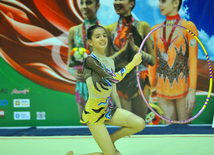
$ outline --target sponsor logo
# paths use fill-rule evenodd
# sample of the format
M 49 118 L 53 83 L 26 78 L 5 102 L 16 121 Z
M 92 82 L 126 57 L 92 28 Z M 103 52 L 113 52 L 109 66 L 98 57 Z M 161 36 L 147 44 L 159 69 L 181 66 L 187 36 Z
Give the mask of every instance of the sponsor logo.
M 8 101 L 6 100 L 0 100 L 0 106 L 7 106 L 8 105 Z
M 30 112 L 26 111 L 28 112 L 14 112 L 14 120 L 30 120 Z
M 0 90 L 0 94 L 1 93 L 7 94 L 8 93 L 8 89 L 1 88 Z
M 45 114 L 47 113 L 44 112 L 39 112 L 35 113 L 37 114 L 37 120 L 45 120 L 46 118 Z
M 15 108 L 24 107 L 30 107 L 30 99 L 14 99 L 13 101 L 13 105 Z
M 4 110 L 0 110 L 0 117 L 4 117 L 5 113 Z
M 190 45 L 191 47 L 195 47 L 197 42 L 196 43 L 196 39 L 192 39 L 191 41 L 190 39 Z
M 14 94 L 25 94 L 25 95 L 29 93 L 29 90 L 28 89 L 20 90 L 15 89 L 11 92 L 12 96 Z

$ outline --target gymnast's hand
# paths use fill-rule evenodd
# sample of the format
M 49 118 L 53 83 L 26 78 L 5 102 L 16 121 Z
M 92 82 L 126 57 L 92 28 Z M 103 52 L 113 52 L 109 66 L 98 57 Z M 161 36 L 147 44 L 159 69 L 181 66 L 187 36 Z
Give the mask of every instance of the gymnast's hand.
M 73 73 L 73 75 L 76 81 L 79 81 L 84 82 L 85 80 L 83 75 L 83 71 L 79 69 L 75 69 Z
M 186 99 L 186 108 L 188 113 L 191 113 L 195 107 L 196 105 L 196 96 L 195 92 L 192 92 L 190 91 L 187 96 Z
M 135 43 L 134 38 L 132 33 L 129 33 L 127 40 L 128 40 L 128 43 L 132 51 L 135 51 L 137 53 L 139 49 L 137 46 L 136 44 L 135 46 Z
M 128 50 L 129 42 L 127 38 L 125 45 L 122 47 L 120 55 L 121 54 L 128 52 Z
M 130 63 L 134 66 L 135 66 L 139 65 L 142 61 L 142 53 L 139 53 L 135 54 L 135 55 L 131 62 Z

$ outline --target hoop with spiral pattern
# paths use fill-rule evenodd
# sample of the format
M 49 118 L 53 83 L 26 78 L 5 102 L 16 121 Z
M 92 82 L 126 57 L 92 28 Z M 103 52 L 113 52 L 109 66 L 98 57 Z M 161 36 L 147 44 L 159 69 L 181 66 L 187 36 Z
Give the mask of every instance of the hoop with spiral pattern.
M 168 119 L 160 115 L 154 110 L 152 108 L 147 101 L 145 97 L 141 88 L 139 76 L 139 72 L 138 65 L 136 68 L 137 80 L 140 91 L 143 98 L 143 99 L 147 105 L 151 110 L 153 112 L 162 119 L 164 120 L 172 123 L 183 124 L 191 121 L 198 117 L 204 110 L 206 107 L 210 98 L 211 93 L 212 89 L 213 82 L 212 75 L 212 69 L 208 54 L 207 53 L 207 52 L 203 45 L 199 39 L 193 32 L 189 30 L 185 27 L 171 23 L 172 24 L 167 24 L 156 27 L 156 28 L 149 32 L 142 42 L 140 47 L 139 49 L 139 53 L 141 52 L 142 48 L 144 45 L 146 41 L 151 34 L 158 29 L 159 29 L 166 26 L 176 26 L 186 30 L 189 33 L 194 36 L 194 38 L 198 41 L 204 52 L 206 56 L 209 68 L 210 80 L 210 82 L 208 94 L 205 102 L 203 106 L 199 112 L 194 116 L 193 117 L 186 120 L 179 121 L 171 120 Z

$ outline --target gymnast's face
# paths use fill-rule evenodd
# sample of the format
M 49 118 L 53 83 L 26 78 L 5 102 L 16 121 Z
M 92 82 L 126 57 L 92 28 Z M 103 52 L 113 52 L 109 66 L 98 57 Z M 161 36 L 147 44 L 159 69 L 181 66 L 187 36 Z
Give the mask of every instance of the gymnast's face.
M 177 14 L 178 13 L 177 9 L 179 1 L 177 0 L 159 0 L 159 7 L 160 11 L 163 16 L 172 16 Z
M 97 4 L 96 0 L 80 0 L 80 10 L 82 14 L 83 17 L 90 20 L 90 19 L 94 19 L 97 15 L 96 15 L 97 13 L 98 8 L 99 10 L 100 4 Z
M 134 5 L 134 1 L 126 0 L 114 0 L 114 7 L 117 14 L 124 17 L 131 15 L 132 8 Z
M 108 41 L 107 37 L 107 33 L 106 33 L 105 29 L 98 27 L 100 28 L 96 28 L 93 32 L 91 38 L 92 39 L 88 39 L 89 45 L 93 47 L 93 51 L 95 52 L 97 51 L 101 51 L 105 50 L 105 49 L 107 46 Z

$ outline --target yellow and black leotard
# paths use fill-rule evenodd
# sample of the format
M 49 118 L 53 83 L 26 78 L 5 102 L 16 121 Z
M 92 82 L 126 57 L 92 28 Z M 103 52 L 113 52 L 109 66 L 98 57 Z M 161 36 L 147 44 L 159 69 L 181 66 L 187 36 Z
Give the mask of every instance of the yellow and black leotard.
M 116 109 L 117 108 L 113 108 L 113 109 L 108 106 L 111 93 L 112 89 L 112 84 L 114 84 L 120 82 L 126 75 L 128 73 L 133 69 L 133 66 L 130 64 L 125 67 L 119 71 L 115 73 L 114 74 L 115 65 L 114 67 L 114 62 L 112 59 L 96 53 L 92 52 L 85 60 L 84 62 L 83 71 L 84 75 L 88 89 L 89 94 L 89 98 L 87 102 L 80 121 L 81 123 L 85 123 L 89 122 L 93 124 L 98 124 L 102 123 L 106 120 L 110 120 L 113 115 Z

